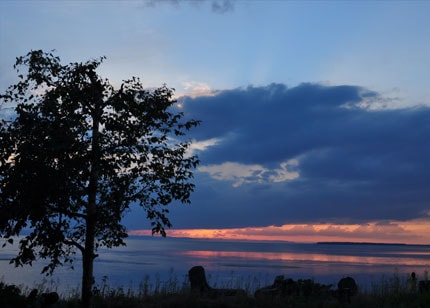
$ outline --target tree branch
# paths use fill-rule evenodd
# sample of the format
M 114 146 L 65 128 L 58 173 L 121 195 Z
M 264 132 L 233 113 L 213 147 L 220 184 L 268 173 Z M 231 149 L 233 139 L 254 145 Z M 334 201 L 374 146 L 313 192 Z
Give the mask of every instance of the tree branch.
M 66 209 L 62 209 L 57 207 L 53 209 L 59 212 L 58 213 L 67 215 L 70 218 L 79 218 L 86 219 L 88 215 L 76 212 L 73 212 Z
M 74 240 L 70 239 L 64 239 L 63 242 L 64 244 L 73 246 L 77 247 L 83 254 L 85 248 L 80 244 Z

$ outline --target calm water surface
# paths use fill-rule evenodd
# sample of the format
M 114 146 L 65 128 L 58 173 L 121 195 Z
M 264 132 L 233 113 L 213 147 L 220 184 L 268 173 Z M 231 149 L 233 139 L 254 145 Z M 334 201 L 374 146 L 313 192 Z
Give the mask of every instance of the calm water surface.
M 241 242 L 206 240 L 152 237 L 130 237 L 127 241 L 127 246 L 109 250 L 103 249 L 99 251 L 99 256 L 95 262 L 95 276 L 97 285 L 101 285 L 103 277 L 109 286 L 129 288 L 137 290 L 146 282 L 152 287 L 174 281 L 179 285 L 187 281 L 187 272 L 192 266 L 199 265 L 204 266 L 210 285 L 217 287 L 245 287 L 252 290 L 272 283 L 275 276 L 282 275 L 295 279 L 313 279 L 318 282 L 336 284 L 339 279 L 346 276 L 353 276 L 362 288 L 369 288 L 372 284 L 395 275 L 405 278 L 413 271 L 417 273 L 419 279 L 423 279 L 426 272 L 430 270 L 430 246 L 382 245 L 329 245 L 274 242 Z M 78 289 L 80 284 L 81 268 L 81 260 L 77 259 L 74 270 L 67 267 L 59 268 L 52 278 L 40 274 L 42 262 L 34 264 L 33 267 L 16 268 L 7 261 L 16 254 L 16 250 L 10 247 L 0 249 L 0 279 L 6 282 L 32 287 L 44 281 L 49 286 L 61 292 L 67 292 Z

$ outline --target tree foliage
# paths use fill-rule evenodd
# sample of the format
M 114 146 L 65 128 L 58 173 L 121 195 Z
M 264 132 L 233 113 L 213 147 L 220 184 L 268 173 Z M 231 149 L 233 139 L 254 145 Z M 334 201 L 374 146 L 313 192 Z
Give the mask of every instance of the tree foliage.
M 105 57 L 85 62 L 62 65 L 59 58 L 53 54 L 37 50 L 18 58 L 14 67 L 18 72 L 19 82 L 9 87 L 1 97 L 3 103 L 16 103 L 16 117 L 10 121 L 0 120 L 0 235 L 10 243 L 25 230 L 29 231 L 19 241 L 19 253 L 12 261 L 17 265 L 31 264 L 39 258 L 49 259 L 49 264 L 42 270 L 49 274 L 59 265 L 73 261 L 74 254 L 79 250 L 83 256 L 84 275 L 88 265 L 87 279 L 92 278 L 92 264 L 98 248 L 104 246 L 109 248 L 124 244 L 126 230 L 121 220 L 132 204 L 139 204 L 145 211 L 152 225 L 152 232 L 166 235 L 165 229 L 171 226 L 167 206 L 175 200 L 185 203 L 190 203 L 190 194 L 194 189 L 192 169 L 198 165 L 197 157 L 188 153 L 190 141 L 185 139 L 186 132 L 200 123 L 195 120 L 184 120 L 184 115 L 176 108 L 172 90 L 164 86 L 150 90 L 145 89 L 138 78 L 125 79 L 117 90 L 107 79 L 103 79 L 95 72 Z

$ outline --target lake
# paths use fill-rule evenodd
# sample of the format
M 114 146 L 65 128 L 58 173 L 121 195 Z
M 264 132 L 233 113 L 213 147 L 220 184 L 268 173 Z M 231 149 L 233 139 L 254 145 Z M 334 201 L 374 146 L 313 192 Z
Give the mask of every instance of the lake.
M 101 249 L 95 263 L 95 277 L 97 285 L 101 286 L 103 278 L 109 286 L 138 290 L 146 282 L 150 287 L 161 286 L 167 282 L 181 285 L 188 280 L 187 273 L 192 266 L 201 265 L 205 268 L 209 284 L 214 287 L 241 287 L 253 290 L 271 284 L 277 275 L 283 275 L 287 278 L 300 279 L 313 279 L 317 282 L 336 285 L 339 279 L 346 276 L 354 277 L 361 288 L 370 288 L 373 284 L 396 275 L 405 280 L 412 271 L 416 272 L 419 279 L 423 279 L 430 269 L 430 246 L 412 245 L 325 244 L 278 242 L 232 241 L 151 237 L 128 237 L 126 246 L 113 249 Z M 60 292 L 66 292 L 79 289 L 81 273 L 81 263 L 78 257 L 73 270 L 66 266 L 58 269 L 52 278 L 40 274 L 43 261 L 36 263 L 31 267 L 16 268 L 8 263 L 17 250 L 11 247 L 0 249 L 0 281 L 31 287 L 40 285 L 43 280 L 47 286 Z

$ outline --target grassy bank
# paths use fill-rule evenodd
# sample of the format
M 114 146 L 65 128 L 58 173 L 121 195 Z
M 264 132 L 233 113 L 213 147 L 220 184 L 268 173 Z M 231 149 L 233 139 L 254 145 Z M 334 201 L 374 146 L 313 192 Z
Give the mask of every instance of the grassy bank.
M 201 296 L 191 292 L 188 281 L 181 281 L 173 276 L 167 281 L 162 282 L 156 279 L 152 284 L 148 277 L 140 283 L 137 289 L 125 288 L 113 288 L 109 286 L 107 278 L 103 279 L 101 284 L 95 287 L 94 308 L 102 308 L 194 308 L 233 308 L 248 307 L 252 308 L 301 307 L 361 307 L 390 308 L 388 307 L 423 308 L 430 308 L 430 293 L 422 293 L 411 291 L 407 281 L 407 277 L 402 277 L 397 274 L 387 277 L 383 277 L 373 283 L 370 289 L 361 290 L 349 299 L 340 296 L 335 292 L 336 286 L 322 285 L 314 281 L 308 281 L 311 292 L 305 295 L 301 293 L 287 296 L 268 296 L 261 298 L 254 298 L 252 289 L 260 284 L 253 278 L 244 279 L 234 285 L 228 283 L 214 287 L 226 289 L 240 288 L 245 290 L 248 295 L 226 296 L 217 296 L 211 295 Z M 29 302 L 27 298 L 31 291 L 29 287 L 9 285 L 5 282 L 0 282 L 0 307 L 9 308 L 16 308 L 28 307 Z M 60 300 L 51 307 L 60 308 L 78 308 L 80 295 L 78 288 L 67 294 L 60 294 Z M 42 284 L 37 287 L 39 294 L 46 292 L 55 291 L 55 286 L 51 284 Z

